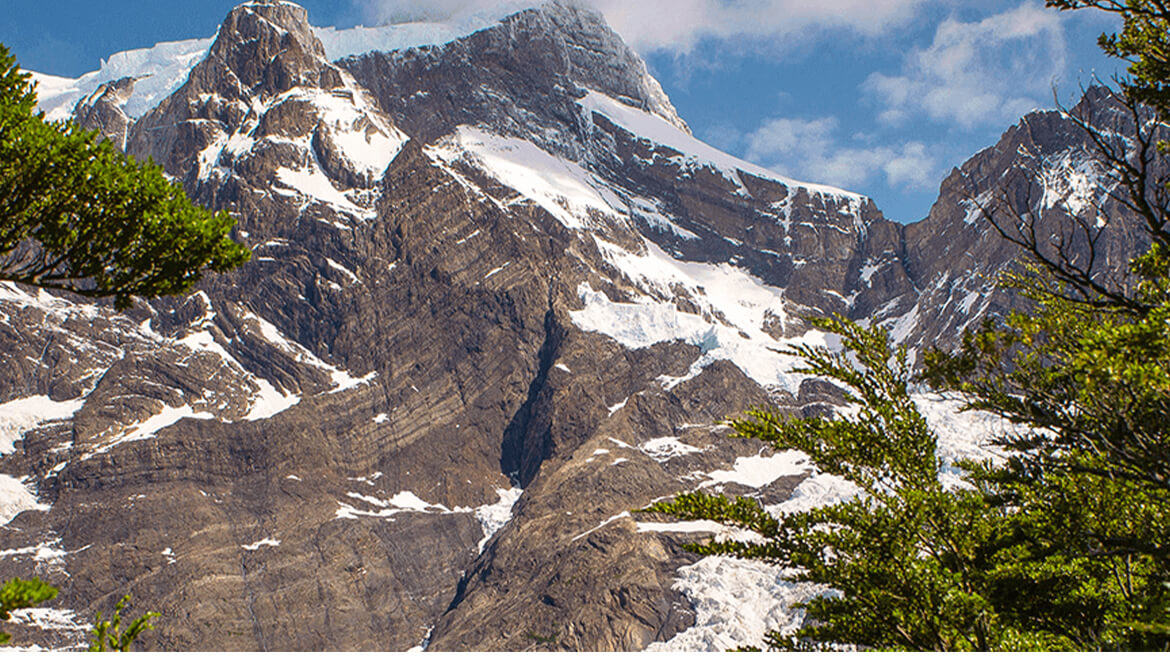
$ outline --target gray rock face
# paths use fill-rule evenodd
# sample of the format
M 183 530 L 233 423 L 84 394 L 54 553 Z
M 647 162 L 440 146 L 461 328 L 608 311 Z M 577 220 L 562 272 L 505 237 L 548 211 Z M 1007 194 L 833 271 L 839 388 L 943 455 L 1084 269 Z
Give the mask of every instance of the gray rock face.
M 375 95 L 381 107 L 413 138 L 428 142 L 445 135 L 460 124 L 487 124 L 496 132 L 530 139 L 547 150 L 560 151 L 576 159 L 580 146 L 565 138 L 580 121 L 576 101 L 590 88 L 645 110 L 683 131 L 690 132 L 656 81 L 649 75 L 643 61 L 629 49 L 596 12 L 556 1 L 507 17 L 500 24 L 446 44 L 352 57 L 338 62 Z
M 1118 185 L 1099 162 L 1094 147 L 1083 130 L 1057 111 L 1034 112 L 1004 133 L 997 144 L 977 154 L 943 180 L 939 197 L 926 220 L 906 226 L 904 263 L 920 295 L 910 314 L 915 321 L 902 321 L 905 332 L 901 339 L 913 345 L 937 345 L 952 349 L 965 328 L 974 328 L 981 317 L 999 317 L 1024 302 L 1009 291 L 995 287 L 998 273 L 1016 264 L 1023 254 L 990 225 L 988 214 L 1010 235 L 1025 216 L 1032 221 L 1044 252 L 1052 256 L 1055 243 L 1063 241 L 1069 256 L 1103 280 L 1116 278 L 1147 243 L 1134 218 L 1111 195 Z M 1101 88 L 1091 88 L 1071 114 L 1123 135 L 1130 132 L 1116 99 Z M 1091 266 L 1088 237 L 1097 240 Z
M 131 121 L 122 108 L 134 88 L 135 78 L 127 77 L 103 85 L 94 93 L 80 101 L 74 109 L 74 120 L 87 130 L 97 130 L 100 136 L 108 140 L 120 149 L 124 150 Z
M 25 479 L 35 498 L 13 499 L 14 518 L 0 529 L 0 576 L 37 574 L 63 587 L 55 606 L 72 610 L 80 623 L 132 592 L 136 608 L 163 612 L 160 628 L 144 637 L 145 648 L 223 650 L 404 650 L 425 643 L 436 650 L 636 650 L 695 624 L 693 605 L 673 585 L 678 568 L 696 559 L 679 548 L 693 533 L 652 530 L 628 510 L 700 485 L 784 501 L 805 473 L 751 486 L 710 476 L 758 453 L 756 443 L 728 437 L 719 421 L 754 405 L 773 404 L 794 413 L 820 413 L 840 395 L 825 384 L 793 377 L 772 349 L 808 333 L 801 315 L 833 312 L 890 323 L 908 345 L 943 339 L 1002 302 L 979 277 L 1003 267 L 1015 255 L 981 224 L 963 222 L 966 182 L 976 181 L 976 195 L 1001 175 L 1027 130 L 1016 128 L 949 178 L 929 219 L 907 228 L 890 222 L 863 196 L 782 179 L 697 143 L 642 63 L 592 11 L 549 3 L 447 44 L 327 61 L 302 9 L 290 3 L 252 1 L 235 8 L 184 85 L 135 122 L 118 109 L 132 80 L 113 82 L 77 106 L 76 117 L 134 155 L 153 157 L 201 203 L 233 211 L 254 259 L 234 273 L 207 277 L 196 293 L 116 314 L 108 307 L 0 285 L 0 402 L 0 432 L 16 441 L 0 461 L 0 471 Z M 1081 144 L 1056 115 L 1035 115 L 1026 123 L 1039 158 L 1050 163 Z M 84 638 L 83 624 L 45 624 L 39 632 L 19 625 L 17 639 L 61 647 Z

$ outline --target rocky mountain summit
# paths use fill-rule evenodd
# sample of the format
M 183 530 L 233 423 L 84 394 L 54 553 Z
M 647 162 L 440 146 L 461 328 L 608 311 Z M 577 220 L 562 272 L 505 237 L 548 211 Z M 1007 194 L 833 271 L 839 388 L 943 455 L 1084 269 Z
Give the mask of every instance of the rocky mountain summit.
M 41 106 L 62 109 L 137 157 L 153 157 L 203 205 L 230 210 L 239 220 L 235 237 L 254 249 L 251 263 L 233 273 L 208 277 L 193 295 L 143 304 L 131 312 L 0 284 L 0 488 L 0 575 L 39 575 L 63 588 L 54 609 L 30 612 L 16 637 L 45 646 L 71 646 L 93 614 L 131 592 L 136 607 L 164 614 L 145 646 L 162 650 L 455 650 L 727 648 L 763 632 L 718 616 L 718 589 L 759 587 L 799 600 L 777 573 L 697 559 L 679 545 L 711 529 L 628 512 L 681 491 L 709 486 L 783 507 L 833 492 L 798 453 L 761 453 L 758 443 L 729 437 L 718 421 L 753 405 L 770 404 L 798 414 L 820 413 L 840 399 L 832 387 L 793 373 L 784 345 L 831 342 L 803 317 L 834 312 L 885 324 L 910 347 L 952 340 L 973 321 L 1010 305 L 991 284 L 1015 256 L 969 202 L 995 189 L 1026 143 L 1049 180 L 1080 180 L 1041 199 L 1051 213 L 1089 212 L 1098 187 L 1083 141 L 1058 113 L 1034 114 L 948 178 L 928 219 L 906 226 L 887 220 L 868 198 L 835 188 L 792 181 L 696 141 L 642 61 L 591 11 L 553 1 L 436 42 L 331 55 L 303 8 L 282 0 L 252 0 L 232 9 L 214 39 L 162 44 L 152 56 L 124 54 L 116 74 L 44 82 Z M 760 611 L 772 625 L 783 606 Z

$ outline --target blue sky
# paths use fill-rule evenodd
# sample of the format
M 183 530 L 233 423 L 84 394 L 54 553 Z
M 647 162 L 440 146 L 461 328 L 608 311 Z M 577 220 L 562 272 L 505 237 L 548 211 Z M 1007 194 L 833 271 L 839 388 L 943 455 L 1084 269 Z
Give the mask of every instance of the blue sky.
M 889 218 L 905 222 L 923 218 L 937 194 L 938 184 L 951 168 L 990 144 L 1026 110 L 1053 105 L 1053 83 L 1064 103 L 1072 102 L 1093 73 L 1106 77 L 1120 68 L 1097 51 L 1096 35 L 1118 28 L 1113 20 L 1097 11 L 1055 12 L 1036 0 L 579 0 L 602 11 L 613 26 L 641 53 L 698 138 L 797 179 L 833 184 L 872 196 Z M 186 3 L 128 0 L 30 2 L 26 0 L 5 0 L 0 36 L 27 69 L 72 77 L 97 68 L 102 56 L 163 41 L 210 36 L 236 0 L 217 0 Z M 497 0 L 301 0 L 315 25 L 347 26 L 423 18 L 434 19 L 495 4 Z

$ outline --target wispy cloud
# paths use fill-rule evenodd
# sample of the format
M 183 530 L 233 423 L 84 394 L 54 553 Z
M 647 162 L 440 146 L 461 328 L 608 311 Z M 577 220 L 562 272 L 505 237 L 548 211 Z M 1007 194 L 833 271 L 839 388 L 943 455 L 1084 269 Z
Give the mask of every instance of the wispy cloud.
M 670 0 L 665 2 L 618 0 L 582 0 L 587 4 L 602 11 L 615 29 L 638 50 L 688 52 L 704 39 L 746 39 L 772 45 L 788 40 L 799 40 L 821 30 L 845 30 L 868 36 L 881 34 L 913 18 L 916 9 L 930 0 L 823 0 L 817 3 L 806 0 L 741 0 L 733 3 L 722 0 Z
M 788 175 L 850 188 L 866 184 L 880 177 L 888 186 L 902 188 L 927 188 L 937 183 L 937 161 L 925 144 L 916 141 L 893 145 L 858 146 L 855 139 L 844 140 L 839 137 L 839 121 L 832 117 L 814 119 L 773 118 L 766 121 L 756 130 L 745 137 L 747 146 L 745 157 L 749 160 L 759 162 Z
M 952 122 L 965 129 L 981 125 L 997 125 L 1008 122 L 1037 107 L 1046 106 L 1053 79 L 1066 69 L 1066 43 L 1060 15 L 1031 0 L 1014 9 L 970 23 L 948 18 L 939 25 L 930 46 L 906 54 L 900 75 L 871 74 L 863 85 L 863 93 L 879 104 L 881 120 L 892 125 L 923 117 L 940 122 Z
M 687 54 L 704 39 L 753 41 L 756 45 L 774 45 L 789 40 L 800 40 L 811 34 L 825 30 L 847 30 L 857 34 L 871 36 L 879 35 L 912 19 L 917 8 L 933 0 L 769 0 L 570 0 L 601 11 L 614 29 L 636 49 L 642 52 L 664 51 Z M 517 2 L 510 0 L 351 0 L 361 8 L 367 22 L 376 23 L 428 20 L 432 21 L 482 11 L 493 11 L 502 6 L 512 7 L 537 5 L 541 1 Z

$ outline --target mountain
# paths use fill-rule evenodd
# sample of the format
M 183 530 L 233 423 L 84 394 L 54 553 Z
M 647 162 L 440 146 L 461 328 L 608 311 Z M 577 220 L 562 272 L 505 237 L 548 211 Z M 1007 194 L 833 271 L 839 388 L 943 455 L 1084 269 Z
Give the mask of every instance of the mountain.
M 594 12 L 558 2 L 457 25 L 314 29 L 304 9 L 284 0 L 252 0 L 232 10 L 212 40 L 190 40 L 112 56 L 102 70 L 75 80 L 38 76 L 49 116 L 70 116 L 138 157 L 152 157 L 201 204 L 229 210 L 239 219 L 235 237 L 255 250 L 252 261 L 235 272 L 207 277 L 194 295 L 142 304 L 132 311 L 0 284 L 0 487 L 0 577 L 36 574 L 62 587 L 54 608 L 26 614 L 16 638 L 56 647 L 84 640 L 84 622 L 130 592 L 136 608 L 163 612 L 160 628 L 143 637 L 150 650 L 457 650 L 721 648 L 759 639 L 763 623 L 800 622 L 771 596 L 801 597 L 774 571 L 710 560 L 699 563 L 679 545 L 711 529 L 628 512 L 695 486 L 755 495 L 770 505 L 802 505 L 843 493 L 796 453 L 761 453 L 759 443 L 728 436 L 719 420 L 758 404 L 814 415 L 841 401 L 834 387 L 793 373 L 785 345 L 832 343 L 802 318 L 832 312 L 887 325 L 912 348 L 953 338 L 974 319 L 1010 307 L 990 281 L 1016 254 L 965 203 L 999 184 L 1025 140 L 1049 167 L 1085 171 L 1083 142 L 1057 113 L 1034 114 L 948 178 L 928 219 L 908 227 L 885 219 L 870 199 L 837 188 L 794 181 L 718 151 L 694 138 L 644 64 Z M 726 616 L 724 604 L 762 588 L 761 628 Z M 1096 188 L 1085 184 L 1044 197 L 1057 215 Z M 934 403 L 933 413 L 953 424 L 954 408 Z M 974 450 L 960 434 L 948 450 Z

